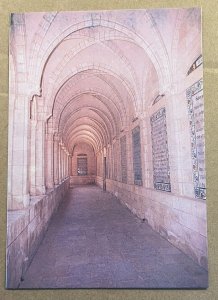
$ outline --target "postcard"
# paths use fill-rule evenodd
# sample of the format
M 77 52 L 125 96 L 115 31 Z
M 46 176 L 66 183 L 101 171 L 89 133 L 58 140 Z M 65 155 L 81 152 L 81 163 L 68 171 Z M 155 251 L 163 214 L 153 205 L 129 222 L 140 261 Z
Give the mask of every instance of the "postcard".
M 7 228 L 6 289 L 108 288 L 139 288 L 143 289 L 176 288 L 208 288 L 208 272 L 205 157 L 203 78 L 201 8 L 165 9 L 154 9 L 15 13 L 11 14 L 9 40 L 9 106 Z

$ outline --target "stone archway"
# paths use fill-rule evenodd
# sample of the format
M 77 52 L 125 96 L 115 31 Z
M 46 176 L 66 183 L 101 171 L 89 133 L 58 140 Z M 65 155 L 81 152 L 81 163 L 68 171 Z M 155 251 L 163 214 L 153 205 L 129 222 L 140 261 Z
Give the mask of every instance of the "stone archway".
M 136 215 L 169 241 L 205 268 L 207 267 L 206 205 L 202 193 L 196 194 L 196 186 L 200 181 L 195 180 L 196 174 L 193 168 L 193 147 L 193 135 L 190 126 L 191 109 L 189 104 L 197 99 L 189 91 L 198 90 L 202 102 L 202 65 L 195 69 L 191 74 L 187 74 L 187 69 L 196 57 L 201 54 L 201 43 L 199 27 L 200 13 L 198 9 L 179 10 L 153 10 L 102 12 L 71 12 L 27 14 L 13 14 L 10 41 L 10 121 L 8 191 L 8 207 L 11 218 L 9 233 L 11 243 L 8 247 L 9 286 L 17 285 L 20 279 L 21 270 L 25 271 L 48 225 L 50 219 L 69 188 L 75 184 L 95 183 L 105 190 L 113 194 Z M 17 246 L 20 250 L 15 270 L 11 271 L 15 257 L 13 254 Z M 187 44 L 191 37 L 195 42 L 191 46 Z M 184 64 L 180 63 L 180 57 L 184 60 Z M 206 189 L 202 186 L 197 188 Z

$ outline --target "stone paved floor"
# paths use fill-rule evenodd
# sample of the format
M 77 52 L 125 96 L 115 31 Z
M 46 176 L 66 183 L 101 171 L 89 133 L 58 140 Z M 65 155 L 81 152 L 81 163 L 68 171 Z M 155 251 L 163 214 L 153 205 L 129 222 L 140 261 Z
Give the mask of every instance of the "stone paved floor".
M 203 288 L 207 286 L 207 272 L 195 263 L 180 251 L 165 240 L 148 226 L 136 217 L 114 197 L 110 194 L 104 192 L 95 186 L 86 186 L 72 188 L 53 218 L 44 239 L 39 248 L 19 288 L 195 288 L 199 287 Z

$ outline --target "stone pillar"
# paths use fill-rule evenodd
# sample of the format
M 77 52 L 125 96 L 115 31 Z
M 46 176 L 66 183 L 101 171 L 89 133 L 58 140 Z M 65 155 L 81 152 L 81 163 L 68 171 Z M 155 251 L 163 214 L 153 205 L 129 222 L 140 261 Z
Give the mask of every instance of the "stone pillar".
M 111 147 L 112 146 L 108 145 L 107 152 L 107 178 L 110 179 L 111 179 Z
M 42 98 L 36 95 L 35 95 L 31 101 L 30 112 L 31 117 L 30 126 L 30 152 L 29 154 L 30 160 L 28 161 L 29 165 L 29 188 L 31 195 L 38 195 L 45 194 L 45 132 L 44 109 L 44 102 Z
M 64 178 L 64 154 L 63 145 L 61 145 L 61 182 L 63 182 Z
M 103 190 L 106 191 L 106 149 L 104 146 L 103 151 L 103 167 L 102 165 L 103 169 L 102 171 L 103 175 L 102 173 L 103 181 Z
M 41 120 L 39 120 L 38 122 L 37 120 L 36 133 L 36 195 L 46 194 L 45 193 L 45 146 L 45 122 Z
M 8 126 L 11 128 L 9 133 L 12 137 L 9 143 L 8 147 L 12 149 L 12 153 L 11 158 L 9 162 L 10 175 L 8 186 L 8 210 L 14 210 L 21 209 L 28 206 L 30 201 L 29 192 L 28 169 L 28 138 L 29 120 L 28 116 L 29 110 L 29 102 L 27 96 L 23 95 L 19 95 L 16 100 L 14 109 L 13 114 L 13 119 L 9 120 L 14 123 Z
M 67 177 L 69 177 L 70 173 L 70 167 L 69 158 L 70 156 L 68 152 L 67 154 Z
M 59 176 L 59 184 L 61 184 L 62 179 L 61 164 L 61 144 L 59 141 L 59 157 L 58 162 Z
M 59 138 L 56 134 L 54 137 L 54 145 L 53 143 L 54 151 L 54 161 L 53 163 L 54 167 L 53 165 L 54 171 L 54 184 L 57 186 L 59 183 Z
M 8 149 L 10 149 L 9 154 L 9 162 L 8 167 L 9 171 L 8 176 L 8 209 L 13 210 L 22 209 L 28 206 L 30 201 L 29 192 L 28 169 L 29 147 L 28 143 L 30 122 L 29 115 L 29 100 L 31 99 L 27 93 L 26 58 L 25 22 L 25 18 L 24 14 L 13 14 L 12 18 L 10 43 L 12 43 L 13 49 L 17 49 L 10 55 L 11 60 L 10 58 L 10 66 L 14 71 L 10 75 L 9 90 L 10 96 L 9 115 L 10 113 Z M 14 78 L 19 67 L 19 81 Z
M 65 163 L 66 168 L 65 175 L 67 179 L 68 176 L 68 153 L 66 150 L 66 165 Z
M 171 189 L 172 193 L 190 197 L 195 197 L 193 182 L 194 184 L 192 169 L 193 168 L 192 155 L 193 155 L 191 147 L 192 143 L 190 133 L 191 135 L 190 123 L 188 111 L 188 101 L 186 98 L 186 88 L 181 86 L 175 93 L 172 92 L 168 94 L 166 106 L 167 112 L 167 128 L 168 144 L 170 167 L 170 171 Z M 196 83 L 193 79 L 192 84 Z M 196 72 L 197 75 L 197 69 Z
M 30 164 L 29 168 L 30 182 L 30 194 L 32 195 L 36 195 L 36 127 L 37 123 L 36 120 L 31 119 L 30 126 L 30 136 Z
M 127 182 L 130 184 L 134 184 L 134 180 L 133 163 L 132 146 L 132 132 L 131 127 L 129 127 L 127 132 L 126 133 L 126 143 L 127 161 L 128 162 L 127 169 Z
M 152 149 L 151 138 L 151 132 L 150 117 L 147 112 L 145 112 L 141 120 L 141 133 L 140 131 L 141 139 L 141 158 L 142 172 L 143 186 L 147 187 L 148 188 L 153 188 L 153 164 L 152 151 L 149 149 Z
M 65 149 L 63 153 L 64 155 L 64 179 L 66 179 L 66 151 Z
M 68 160 L 68 171 L 69 169 L 68 174 L 70 177 L 72 174 L 72 157 L 69 153 Z
M 69 175 L 69 153 L 67 153 L 67 178 Z
M 61 179 L 62 183 L 64 179 L 64 153 L 63 146 L 61 146 Z
M 65 155 L 65 178 L 67 178 L 68 172 L 68 155 L 66 150 Z
M 46 179 L 45 177 L 46 184 L 46 188 L 50 189 L 54 187 L 54 166 L 53 162 L 54 158 L 54 148 L 53 144 L 54 142 L 52 133 L 47 133 L 46 136 L 46 158 L 45 162 L 46 172 Z

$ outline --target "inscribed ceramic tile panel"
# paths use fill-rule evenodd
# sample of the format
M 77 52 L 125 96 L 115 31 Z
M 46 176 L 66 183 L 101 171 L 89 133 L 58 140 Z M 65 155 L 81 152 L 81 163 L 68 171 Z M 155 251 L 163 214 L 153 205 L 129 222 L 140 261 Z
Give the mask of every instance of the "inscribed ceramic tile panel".
M 204 114 L 203 91 L 203 79 L 201 79 L 187 89 L 186 94 L 188 105 L 189 122 L 190 126 L 191 142 L 192 157 L 193 171 L 193 175 L 195 198 L 206 199 L 206 186 L 205 163 L 205 151 L 204 128 Z
M 153 167 L 153 173 L 154 187 L 155 189 L 169 192 L 171 191 L 170 176 L 169 160 L 168 145 L 167 136 L 166 113 L 166 108 L 162 108 L 156 112 L 152 115 L 150 119 L 151 125 L 152 145 Z

